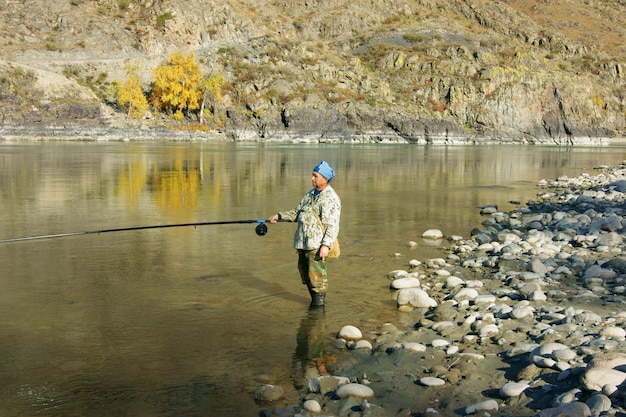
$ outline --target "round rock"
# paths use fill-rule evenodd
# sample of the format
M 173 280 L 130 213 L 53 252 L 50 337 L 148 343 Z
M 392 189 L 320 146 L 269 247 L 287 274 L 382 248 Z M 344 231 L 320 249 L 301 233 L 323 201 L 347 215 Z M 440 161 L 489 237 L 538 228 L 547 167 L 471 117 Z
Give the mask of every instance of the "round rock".
M 350 340 L 354 341 L 362 339 L 362 333 L 357 327 L 350 325 L 344 325 L 340 330 L 338 334 L 338 337 L 346 340 Z
M 374 397 L 374 391 L 366 385 L 355 383 L 350 383 L 337 388 L 336 394 L 339 398 L 356 397 L 360 398 L 369 399 Z
M 419 288 L 406 288 L 399 291 L 396 299 L 399 306 L 408 305 L 418 308 L 431 307 L 437 307 L 437 302 L 431 298 L 426 291 Z
M 322 409 L 321 406 L 318 401 L 314 400 L 308 400 L 304 402 L 303 407 L 305 410 L 311 413 L 320 413 Z
M 603 386 L 608 384 L 612 385 L 619 386 L 626 380 L 626 373 L 620 371 L 615 369 L 597 368 L 592 368 L 587 370 L 581 378 L 582 385 L 585 389 L 593 391 L 601 391 Z
M 431 229 L 427 230 L 422 234 L 422 238 L 429 239 L 441 239 L 445 236 L 443 234 L 440 230 L 436 229 Z

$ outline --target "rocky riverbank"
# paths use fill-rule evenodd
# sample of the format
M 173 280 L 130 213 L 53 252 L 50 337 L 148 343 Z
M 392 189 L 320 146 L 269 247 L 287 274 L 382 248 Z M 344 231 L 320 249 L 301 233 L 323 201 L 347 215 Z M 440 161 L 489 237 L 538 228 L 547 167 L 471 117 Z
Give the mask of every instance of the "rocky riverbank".
M 486 220 L 471 232 L 469 238 L 453 236 L 451 249 L 445 258 L 410 261 L 389 272 L 390 294 L 396 300 L 401 323 L 388 323 L 365 331 L 347 323 L 310 362 L 303 376 L 300 404 L 278 409 L 281 387 L 262 384 L 255 394 L 263 408 L 259 415 L 310 416 L 431 416 L 435 415 L 536 416 L 540 417 L 626 415 L 626 312 L 622 311 L 626 295 L 626 257 L 623 253 L 624 243 L 626 184 L 626 163 L 616 167 L 598 167 L 595 175 L 583 174 L 576 178 L 561 177 L 553 181 L 540 180 L 538 199 L 510 212 L 500 212 L 494 207 L 481 208 Z M 312 323 L 324 313 L 311 310 Z M 427 231 L 429 238 L 438 234 Z

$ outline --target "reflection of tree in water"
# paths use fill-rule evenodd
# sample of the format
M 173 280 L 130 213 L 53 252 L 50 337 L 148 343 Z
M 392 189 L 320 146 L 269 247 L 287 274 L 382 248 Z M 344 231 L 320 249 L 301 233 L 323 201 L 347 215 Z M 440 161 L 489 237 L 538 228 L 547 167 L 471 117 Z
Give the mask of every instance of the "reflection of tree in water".
M 158 205 L 164 208 L 176 209 L 180 208 L 191 209 L 198 207 L 198 199 L 200 188 L 200 173 L 197 161 L 193 161 L 178 159 L 168 164 L 162 164 L 153 174 L 151 178 L 151 187 Z
M 141 194 L 146 191 L 152 194 L 157 205 L 163 209 L 174 210 L 182 209 L 187 212 L 198 207 L 202 184 L 202 160 L 196 156 L 190 156 L 177 151 L 170 160 L 150 164 L 141 159 L 129 163 L 119 169 L 118 174 L 118 182 L 119 194 L 126 197 L 129 206 L 136 206 L 141 204 Z
M 132 207 L 140 205 L 141 193 L 144 191 L 147 179 L 146 165 L 143 160 L 135 161 L 129 162 L 125 169 L 121 169 L 118 173 L 118 186 L 120 195 L 124 196 L 128 205 Z
M 324 360 L 325 349 L 324 348 L 326 331 L 325 312 L 323 307 L 317 307 L 311 306 L 308 311 L 301 321 L 296 338 L 297 343 L 295 352 L 293 356 L 293 376 L 294 386 L 299 389 L 309 379 L 319 375 L 325 373 Z

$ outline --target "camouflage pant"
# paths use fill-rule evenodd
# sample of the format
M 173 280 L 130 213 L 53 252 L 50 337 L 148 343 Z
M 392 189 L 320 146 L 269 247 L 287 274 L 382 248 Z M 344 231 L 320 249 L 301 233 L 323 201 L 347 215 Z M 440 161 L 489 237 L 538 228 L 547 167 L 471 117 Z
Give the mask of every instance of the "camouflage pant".
M 326 260 L 319 257 L 318 250 L 313 250 L 309 251 L 305 250 L 298 250 L 298 269 L 303 283 L 312 291 L 326 294 L 328 286 L 326 264 Z

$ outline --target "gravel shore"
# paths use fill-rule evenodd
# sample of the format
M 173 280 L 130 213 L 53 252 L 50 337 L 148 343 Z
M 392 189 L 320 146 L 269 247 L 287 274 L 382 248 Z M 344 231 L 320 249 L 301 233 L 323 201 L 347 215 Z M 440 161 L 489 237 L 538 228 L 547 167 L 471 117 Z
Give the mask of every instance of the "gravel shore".
M 446 258 L 413 260 L 387 273 L 391 295 L 395 298 L 402 323 L 386 323 L 378 328 L 365 331 L 346 323 L 332 342 L 317 350 L 309 348 L 309 360 L 301 363 L 300 403 L 285 408 L 274 405 L 281 397 L 282 387 L 262 383 L 255 394 L 263 416 L 447 416 L 470 415 L 495 416 L 575 416 L 626 415 L 626 312 L 622 311 L 626 295 L 626 258 L 624 254 L 626 162 L 617 167 L 597 167 L 595 173 L 540 181 L 538 199 L 505 214 L 494 207 L 480 208 L 485 220 L 470 233 L 470 237 L 450 236 L 452 246 Z M 317 340 L 314 336 L 316 318 L 323 317 L 323 310 L 310 310 L 311 332 L 303 340 Z M 425 232 L 423 238 L 438 238 L 432 230 Z

